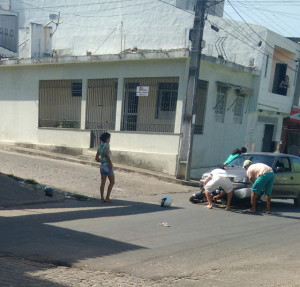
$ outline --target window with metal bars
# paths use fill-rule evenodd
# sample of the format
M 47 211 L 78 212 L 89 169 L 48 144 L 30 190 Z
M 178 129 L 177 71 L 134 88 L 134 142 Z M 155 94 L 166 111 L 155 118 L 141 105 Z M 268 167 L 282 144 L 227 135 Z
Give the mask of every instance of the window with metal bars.
M 198 94 L 196 100 L 196 116 L 194 132 L 196 134 L 203 134 L 203 130 L 205 115 L 206 104 L 207 92 L 207 82 L 205 81 L 200 81 L 199 79 L 198 90 Z
M 216 121 L 222 123 L 224 123 L 226 107 L 227 98 L 227 94 L 228 88 L 223 86 L 221 86 L 219 85 L 218 87 L 216 105 L 214 109 L 215 109 L 215 113 Z
M 233 111 L 234 113 L 234 123 L 241 124 L 242 124 L 243 117 L 244 105 L 244 101 L 245 99 L 243 95 L 239 96 L 238 96 L 235 103 Z
M 72 97 L 82 97 L 82 82 L 73 82 L 72 85 Z
M 178 83 L 159 83 L 158 86 L 158 93 L 156 115 L 156 119 L 173 119 L 175 116 L 178 94 Z
M 73 97 L 73 83 L 82 83 L 81 80 L 41 80 L 39 84 L 39 127 L 71 128 L 80 128 L 81 112 L 81 97 L 77 96 Z

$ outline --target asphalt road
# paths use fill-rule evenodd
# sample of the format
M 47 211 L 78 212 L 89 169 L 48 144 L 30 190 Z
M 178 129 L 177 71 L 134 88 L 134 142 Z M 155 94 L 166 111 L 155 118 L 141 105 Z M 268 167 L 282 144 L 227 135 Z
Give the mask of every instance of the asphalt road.
M 271 216 L 260 213 L 253 215 L 242 214 L 240 209 L 235 209 L 230 213 L 221 208 L 206 209 L 201 205 L 193 205 L 188 202 L 189 194 L 186 187 L 163 183 L 151 178 L 134 175 L 132 183 L 127 174 L 118 173 L 120 179 L 127 179 L 126 184 L 121 182 L 119 186 L 125 196 L 118 196 L 114 205 L 102 204 L 98 201 L 83 202 L 70 200 L 62 203 L 27 206 L 0 210 L 0 253 L 8 253 L 21 258 L 58 265 L 71 266 L 89 270 L 113 272 L 110 274 L 124 274 L 152 282 L 153 284 L 114 285 L 114 276 L 111 277 L 111 285 L 104 286 L 219 286 L 300 286 L 300 209 L 294 207 L 291 201 L 273 201 Z M 91 177 L 96 179 L 97 169 L 72 164 L 39 159 L 19 155 L 1 154 L 1 172 L 9 171 L 19 176 L 25 175 L 29 178 L 37 179 L 43 184 L 43 177 L 50 182 L 54 180 L 61 186 L 75 186 L 78 182 L 93 195 L 97 193 L 96 181 L 86 186 Z M 174 205 L 170 208 L 161 208 L 158 203 L 162 196 L 156 194 L 163 191 L 173 191 Z M 103 286 L 101 285 L 81 285 L 73 286 Z M 163 226 L 164 221 L 168 223 L 168 227 Z M 6 285 L 11 286 L 28 286 L 24 285 Z
M 181 281 L 181 286 L 197 286 L 204 281 L 209 286 L 296 286 L 300 281 L 300 227 L 300 209 L 295 209 L 292 204 L 280 202 L 273 204 L 273 215 L 244 215 L 238 210 L 227 212 L 220 208 L 207 210 L 201 206 L 188 203 L 186 195 L 177 194 L 173 196 L 175 201 L 172 208 L 162 208 L 157 204 L 158 198 L 154 196 L 146 198 L 142 201 L 117 201 L 114 206 L 99 203 L 98 201 L 88 202 L 68 201 L 60 204 L 27 207 L 23 209 L 5 210 L 0 211 L 0 229 L 6 232 L 1 232 L 0 243 L 0 251 L 28 259 L 68 266 L 73 266 L 92 269 L 126 273 L 141 278 L 156 280 L 173 280 L 171 286 L 177 286 L 174 282 Z M 163 227 L 162 222 L 167 222 L 171 227 Z

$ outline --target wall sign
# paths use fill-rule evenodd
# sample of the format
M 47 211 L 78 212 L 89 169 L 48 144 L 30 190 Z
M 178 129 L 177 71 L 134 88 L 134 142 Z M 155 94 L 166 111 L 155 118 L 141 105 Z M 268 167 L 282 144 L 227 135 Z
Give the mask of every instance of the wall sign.
M 137 89 L 137 96 L 140 97 L 145 97 L 149 96 L 149 86 L 138 86 Z

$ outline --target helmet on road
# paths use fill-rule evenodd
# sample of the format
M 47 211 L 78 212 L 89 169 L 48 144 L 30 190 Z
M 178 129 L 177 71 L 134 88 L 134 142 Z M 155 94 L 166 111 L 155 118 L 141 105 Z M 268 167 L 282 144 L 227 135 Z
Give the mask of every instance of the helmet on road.
M 171 206 L 173 201 L 172 197 L 168 195 L 164 195 L 161 200 L 161 206 L 163 207 L 167 207 Z

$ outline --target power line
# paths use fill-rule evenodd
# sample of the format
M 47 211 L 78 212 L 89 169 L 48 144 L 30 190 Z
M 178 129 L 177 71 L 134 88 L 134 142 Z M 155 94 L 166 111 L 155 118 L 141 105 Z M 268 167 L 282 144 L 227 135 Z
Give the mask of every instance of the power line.
M 153 1 L 147 1 L 145 2 L 137 3 L 130 5 L 122 6 L 107 8 L 103 8 L 100 10 L 85 11 L 78 13 L 63 13 L 66 15 L 83 16 L 83 17 L 87 16 L 83 14 L 95 13 L 105 11 L 117 10 L 120 9 L 132 7 L 144 5 L 153 3 Z M 39 9 L 44 10 L 48 8 L 53 8 L 51 7 L 39 7 L 35 6 L 36 8 L 34 9 Z M 63 6 L 55 6 L 53 7 L 68 8 L 68 6 L 64 5 L 66 6 L 61 5 Z M 21 12 L 29 10 L 27 9 L 22 9 L 24 10 L 18 10 Z M 82 4 L 85 5 L 89 5 L 87 4 Z M 104 3 L 106 2 L 101 2 Z M 133 0 L 129 0 L 131 1 Z M 120 2 L 119 0 L 118 2 Z M 93 14 L 92 16 L 94 16 Z
M 129 2 L 136 1 L 134 0 L 116 0 L 118 1 L 111 0 L 113 1 L 97 2 L 92 3 L 78 4 L 74 4 L 58 5 L 50 6 L 38 7 L 35 9 L 39 9 L 56 8 L 63 8 L 76 7 L 91 6 L 95 5 L 110 4 L 118 3 Z M 18 11 L 21 11 L 26 10 L 28 9 L 18 9 Z M 18 0 L 16 1 L 21 2 L 23 1 L 19 1 Z M 29 5 L 28 3 L 25 4 Z
M 230 5 L 236 12 L 248 27 L 262 40 L 270 47 L 271 47 L 273 51 L 274 47 L 271 45 L 256 32 L 246 21 L 237 10 L 231 3 L 230 0 L 227 0 Z M 288 56 L 284 54 L 279 51 L 278 52 L 278 53 L 287 58 L 291 60 L 295 61 L 295 59 Z
M 260 7 L 258 8 L 254 8 L 249 4 L 244 4 L 244 6 L 251 10 L 259 9 L 260 11 L 264 11 L 272 13 L 277 14 L 284 16 L 294 16 L 298 17 L 297 20 L 300 20 L 300 15 L 298 14 L 286 12 L 281 11 L 277 11 L 266 9 Z
M 183 11 L 194 15 L 195 13 L 191 11 L 183 9 L 177 6 L 176 5 L 166 1 L 162 0 L 158 0 L 158 1 L 171 6 L 178 9 Z
M 289 32 L 275 22 L 271 19 L 270 19 L 268 15 L 260 11 L 259 10 L 259 9 L 254 6 L 253 7 L 255 10 L 260 12 L 270 20 L 270 21 L 269 25 L 275 25 L 281 29 L 281 30 L 286 32 L 289 33 Z M 249 15 L 249 14 L 244 11 L 242 12 L 248 17 L 256 22 L 254 18 Z M 263 21 L 265 21 L 265 19 L 264 19 L 259 15 L 255 14 L 257 17 Z M 242 1 L 238 1 L 239 3 L 245 7 L 243 3 L 240 2 Z M 245 0 L 244 0 L 247 4 L 249 2 Z M 273 24 L 271 23 L 273 22 Z
M 100 45 L 94 52 L 93 54 L 95 54 L 108 40 L 113 34 L 117 29 L 117 26 L 107 37 Z
M 241 32 L 244 32 L 253 40 L 255 45 L 259 44 L 258 43 L 258 40 L 256 39 L 249 33 L 244 29 L 240 27 L 239 26 L 234 24 L 235 21 L 234 20 L 225 10 L 224 12 L 225 14 L 232 19 L 233 23 L 228 22 L 223 18 L 221 18 L 223 22 L 224 21 L 227 25 L 229 25 L 235 29 L 243 36 L 246 38 L 246 36 Z M 210 9 L 211 8 L 208 8 L 208 12 Z M 247 40 L 249 40 L 248 37 Z
M 137 11 L 133 13 L 126 13 L 110 15 L 83 15 L 72 13 L 60 13 L 63 15 L 71 15 L 76 17 L 91 18 L 107 18 L 125 16 L 132 15 L 136 15 L 137 13 L 141 13 L 145 12 L 161 7 L 161 5 L 157 5 L 148 9 L 140 10 L 142 11 Z M 34 7 L 34 8 L 49 12 L 56 12 L 58 11 L 44 9 L 44 8 L 33 5 L 28 3 L 21 0 L 15 0 L 17 1 L 24 4 Z M 138 3 L 140 4 L 136 4 L 133 6 L 137 6 L 146 3 Z M 125 8 L 129 6 L 129 5 L 128 6 L 124 6 L 121 8 Z M 120 7 L 117 8 L 120 9 Z M 94 10 L 93 12 L 95 12 Z M 150 2 L 149 3 L 150 5 Z
M 254 21 L 256 23 L 259 25 L 260 25 L 255 19 L 246 13 L 244 11 L 244 14 Z M 265 21 L 265 19 L 263 19 L 260 15 L 256 14 L 255 14 L 257 17 L 263 21 Z M 291 43 L 288 42 L 289 47 L 293 49 L 291 50 L 294 50 L 294 47 L 292 47 Z M 225 12 L 229 17 L 233 20 L 232 17 Z M 268 16 L 267 14 L 266 16 L 263 12 L 263 16 L 264 14 L 267 18 Z M 282 42 L 283 42 L 283 39 L 279 38 Z M 277 25 L 279 26 L 277 27 L 281 27 L 279 25 L 275 23 Z M 249 1 L 243 0 L 247 2 Z M 272 21 L 271 19 L 268 20 Z M 237 1 L 241 2 L 238 0 L 237 0 Z
M 247 42 L 241 39 L 235 35 L 225 29 L 219 25 L 215 23 L 208 19 L 207 20 L 210 24 L 215 26 L 227 33 L 229 35 L 233 37 L 246 45 L 262 54 L 266 56 L 268 56 L 274 60 L 281 61 L 275 57 L 260 50 L 256 47 L 253 46 Z M 289 69 L 290 69 L 295 72 L 296 72 L 296 70 L 288 65 L 287 65 Z M 241 36 L 245 37 L 244 35 Z

